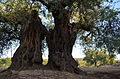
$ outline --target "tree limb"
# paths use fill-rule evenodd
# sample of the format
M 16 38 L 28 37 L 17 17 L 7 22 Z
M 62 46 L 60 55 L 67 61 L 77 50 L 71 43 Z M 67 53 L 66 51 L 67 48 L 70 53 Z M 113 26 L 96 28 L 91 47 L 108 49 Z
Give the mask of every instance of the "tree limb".
M 48 8 L 49 8 L 49 5 L 44 1 L 46 0 L 31 0 L 34 1 L 39 1 L 40 2 Z
M 74 27 L 79 30 L 80 29 L 87 31 L 90 31 L 92 27 L 91 25 L 87 25 L 78 23 L 75 23 L 76 26 Z

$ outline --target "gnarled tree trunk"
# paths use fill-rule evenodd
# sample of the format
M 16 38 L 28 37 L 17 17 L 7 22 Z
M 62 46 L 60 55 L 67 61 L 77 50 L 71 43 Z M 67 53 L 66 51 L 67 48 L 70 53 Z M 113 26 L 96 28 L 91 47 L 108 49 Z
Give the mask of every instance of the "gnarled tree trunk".
M 44 29 L 45 31 L 44 27 L 41 22 L 38 16 L 39 15 L 34 15 L 36 14 L 32 15 L 31 19 L 32 19 L 28 26 L 25 28 L 23 34 L 22 32 L 22 37 L 20 41 L 20 45 L 16 51 L 12 59 L 12 63 L 10 67 L 10 69 L 18 69 L 16 70 L 20 69 L 24 69 L 35 66 L 42 65 L 43 59 L 42 60 L 41 45 L 42 41 L 44 38 L 44 31 L 45 33 Z
M 65 14 L 67 13 L 64 11 L 62 12 L 65 12 L 61 15 L 65 16 L 60 18 L 59 17 L 60 14 L 61 16 L 60 11 L 54 11 L 53 14 L 55 22 L 55 27 L 54 29 L 50 29 L 48 34 L 47 37 L 47 42 L 49 50 L 49 54 L 48 58 L 49 56 L 48 65 L 47 63 L 48 67 L 50 67 L 52 69 L 58 70 L 71 72 L 74 73 L 81 73 L 82 71 L 78 68 L 78 64 L 74 59 L 72 56 L 72 49 L 76 39 L 77 35 L 77 29 L 74 28 L 74 24 L 70 24 L 69 19 L 70 21 L 69 13 Z

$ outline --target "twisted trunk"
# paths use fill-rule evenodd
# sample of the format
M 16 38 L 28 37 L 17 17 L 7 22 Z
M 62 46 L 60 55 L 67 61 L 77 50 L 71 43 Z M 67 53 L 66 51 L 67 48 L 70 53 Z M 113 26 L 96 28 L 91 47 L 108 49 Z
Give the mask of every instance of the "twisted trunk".
M 78 64 L 74 59 L 72 56 L 72 49 L 76 39 L 77 35 L 77 31 L 74 27 L 74 24 L 70 24 L 69 19 L 70 21 L 69 14 L 70 13 L 66 14 L 67 13 L 63 14 L 65 13 L 62 14 L 66 16 L 59 18 L 60 12 L 59 14 L 59 10 L 58 12 L 54 13 L 53 14 L 55 22 L 55 27 L 54 29 L 50 29 L 47 37 L 47 42 L 49 50 L 49 54 L 48 58 L 49 56 L 48 65 L 47 63 L 48 67 L 50 67 L 52 69 L 58 70 L 71 72 L 74 73 L 81 73 L 82 71 L 78 68 Z
M 22 37 L 20 41 L 20 45 L 16 51 L 12 59 L 12 63 L 10 67 L 10 69 L 17 69 L 17 70 L 21 69 L 25 69 L 31 67 L 37 66 L 38 68 L 41 64 L 42 66 L 43 58 L 42 60 L 41 45 L 42 41 L 44 38 L 44 28 L 39 18 L 37 17 L 38 18 L 33 17 L 32 19 L 33 19 L 25 29 L 26 30 L 22 33 Z

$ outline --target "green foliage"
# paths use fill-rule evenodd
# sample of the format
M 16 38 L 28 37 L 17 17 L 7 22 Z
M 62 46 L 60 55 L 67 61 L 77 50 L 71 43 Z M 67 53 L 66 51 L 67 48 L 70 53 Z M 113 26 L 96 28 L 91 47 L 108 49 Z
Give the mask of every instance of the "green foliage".
M 75 59 L 77 62 L 79 67 L 86 66 L 86 61 L 85 61 L 81 58 L 75 58 Z
M 108 54 L 104 51 L 106 50 L 101 50 L 103 49 L 99 50 L 88 49 L 85 53 L 85 58 L 84 59 L 87 63 L 88 66 L 95 65 L 93 66 L 98 66 L 108 64 L 115 64 L 116 63 L 115 60 L 115 55 L 114 54 L 110 55 L 112 54 Z
M 1 6 L 0 7 L 1 8 L 0 11 L 1 13 L 0 14 L 2 17 L 0 19 L 2 22 L 7 22 L 7 23 L 15 25 L 16 23 L 21 22 L 22 23 L 26 21 L 27 19 L 28 21 L 28 18 L 30 10 L 30 0 L 6 0 L 6 3 L 5 1 L 1 2 L 0 3 Z
M 119 10 L 115 11 L 117 10 L 112 9 L 109 7 L 103 7 L 105 8 L 101 8 L 100 11 L 100 17 L 99 15 L 100 20 L 99 20 L 97 28 L 98 28 L 95 35 L 95 40 L 94 40 L 96 43 L 96 47 L 103 47 L 107 49 L 107 51 L 112 52 L 110 53 L 114 53 L 116 51 L 118 53 L 120 53 L 120 38 L 119 40 L 120 34 L 120 23 Z
M 0 59 L 0 67 L 3 66 L 10 66 L 11 64 L 11 58 L 2 58 L 4 59 Z
M 120 61 L 117 60 L 116 63 L 120 63 Z

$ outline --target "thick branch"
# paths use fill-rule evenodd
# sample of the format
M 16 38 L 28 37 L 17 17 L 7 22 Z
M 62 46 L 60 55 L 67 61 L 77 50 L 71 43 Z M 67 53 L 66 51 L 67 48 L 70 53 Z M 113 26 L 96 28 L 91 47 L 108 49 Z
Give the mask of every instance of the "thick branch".
M 66 3 L 65 3 L 62 1 L 61 1 L 57 3 L 53 1 L 51 1 L 48 3 L 45 2 L 45 0 L 36 0 L 37 1 L 41 2 L 41 3 L 47 7 L 49 10 L 51 6 L 61 4 L 62 7 L 65 8 L 67 6 Z M 34 1 L 36 1 L 34 0 L 32 0 Z
M 86 31 L 90 31 L 92 27 L 91 25 L 87 25 L 78 23 L 75 23 L 75 27 L 77 30 L 81 29 Z

